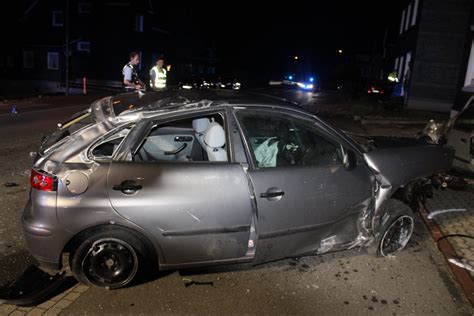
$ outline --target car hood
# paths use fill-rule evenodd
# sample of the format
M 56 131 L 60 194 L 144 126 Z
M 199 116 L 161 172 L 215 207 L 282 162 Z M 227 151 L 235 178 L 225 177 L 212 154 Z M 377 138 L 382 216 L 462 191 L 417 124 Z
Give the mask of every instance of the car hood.
M 421 138 L 399 137 L 373 136 L 375 137 L 370 137 L 369 143 L 370 142 L 373 150 L 376 149 L 396 148 L 415 147 L 429 145 L 429 144 L 425 138 Z
M 389 185 L 393 188 L 397 188 L 404 185 L 409 182 L 416 179 L 430 177 L 439 173 L 448 171 L 451 167 L 454 151 L 451 147 L 431 144 L 411 144 L 407 146 L 397 146 L 393 143 L 387 142 L 386 147 L 378 148 L 364 154 L 366 160 L 369 166 L 383 179 L 382 184 Z

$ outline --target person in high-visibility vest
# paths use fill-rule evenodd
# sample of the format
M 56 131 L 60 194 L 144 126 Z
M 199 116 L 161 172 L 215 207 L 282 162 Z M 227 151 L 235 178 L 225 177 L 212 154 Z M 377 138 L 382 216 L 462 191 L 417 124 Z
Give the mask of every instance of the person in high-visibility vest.
M 163 66 L 164 66 L 164 59 L 160 57 L 156 60 L 156 65 L 150 69 L 150 85 L 152 89 L 157 90 L 162 90 L 166 88 L 167 71 L 166 70 Z

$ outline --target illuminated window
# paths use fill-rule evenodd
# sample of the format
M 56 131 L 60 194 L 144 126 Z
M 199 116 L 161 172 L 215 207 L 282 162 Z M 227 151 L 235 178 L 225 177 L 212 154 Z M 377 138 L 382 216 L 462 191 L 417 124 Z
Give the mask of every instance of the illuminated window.
M 135 25 L 134 30 L 137 32 L 143 32 L 144 15 L 136 15 L 135 18 Z
M 89 2 L 82 2 L 78 3 L 78 13 L 85 14 L 90 14 L 91 12 L 91 3 Z
M 62 27 L 64 24 L 64 16 L 62 11 L 52 11 L 52 25 L 56 27 Z
M 418 11 L 419 0 L 415 0 L 414 5 L 412 18 L 412 22 L 411 25 L 414 26 L 416 24 Z
M 406 15 L 405 9 L 402 14 L 401 24 L 400 25 L 400 29 L 399 33 L 402 34 L 404 29 L 405 19 L 405 13 Z
M 406 32 L 410 26 L 410 20 L 412 8 L 412 6 L 413 5 L 409 4 L 406 17 L 405 30 Z
M 34 67 L 34 52 L 32 51 L 24 51 L 23 54 L 23 67 L 27 69 L 35 68 Z
M 47 69 L 52 70 L 58 70 L 59 68 L 59 53 L 55 52 L 48 52 L 47 57 Z
M 88 41 L 79 41 L 77 44 L 77 50 L 79 51 L 86 52 L 90 52 L 91 48 L 91 43 Z

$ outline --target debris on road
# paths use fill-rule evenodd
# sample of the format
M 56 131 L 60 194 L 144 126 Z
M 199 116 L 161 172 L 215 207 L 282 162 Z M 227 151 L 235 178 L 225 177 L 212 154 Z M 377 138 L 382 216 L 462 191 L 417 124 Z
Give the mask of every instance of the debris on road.
M 3 184 L 5 185 L 4 186 L 8 188 L 11 187 L 18 187 L 19 185 L 19 184 L 12 182 L 7 182 Z
M 185 287 L 188 287 L 194 285 L 207 285 L 214 286 L 214 282 L 210 281 L 208 282 L 204 282 L 196 281 L 188 279 L 184 279 L 182 280 L 189 281 L 185 283 Z
M 61 272 L 51 275 L 45 272 L 34 265 L 30 265 L 23 273 L 16 282 L 0 289 L 0 304 L 6 304 L 29 307 L 38 305 L 42 303 L 70 287 L 76 283 L 72 277 L 66 277 L 66 272 Z

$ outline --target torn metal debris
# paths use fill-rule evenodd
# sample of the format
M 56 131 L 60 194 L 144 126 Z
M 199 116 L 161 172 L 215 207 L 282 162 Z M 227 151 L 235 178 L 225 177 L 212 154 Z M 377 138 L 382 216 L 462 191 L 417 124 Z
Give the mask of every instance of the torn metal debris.
M 65 273 L 61 272 L 51 275 L 45 272 L 34 265 L 30 265 L 24 272 L 17 281 L 0 289 L 0 304 L 6 304 L 29 307 L 38 305 L 74 285 L 77 282 L 71 277 L 67 277 Z
M 3 184 L 5 185 L 4 186 L 8 188 L 13 187 L 18 187 L 19 185 L 19 184 L 12 182 L 7 182 Z
M 214 282 L 210 281 L 211 282 L 205 282 L 195 281 L 191 280 L 193 281 L 187 282 L 185 283 L 185 287 L 188 287 L 194 285 L 207 285 L 214 286 Z

